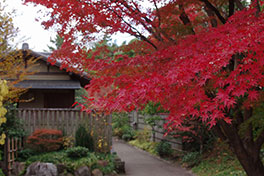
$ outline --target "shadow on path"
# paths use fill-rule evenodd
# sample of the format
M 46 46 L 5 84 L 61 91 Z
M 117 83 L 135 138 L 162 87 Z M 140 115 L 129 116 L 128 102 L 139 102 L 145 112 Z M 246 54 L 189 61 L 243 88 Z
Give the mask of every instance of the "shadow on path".
M 121 159 L 123 161 L 125 161 L 125 165 L 126 175 L 129 176 L 194 176 L 191 172 L 184 169 L 179 166 L 173 166 L 170 164 L 156 158 L 145 152 L 135 148 L 121 141 L 120 141 L 113 139 L 113 149 L 118 155 Z

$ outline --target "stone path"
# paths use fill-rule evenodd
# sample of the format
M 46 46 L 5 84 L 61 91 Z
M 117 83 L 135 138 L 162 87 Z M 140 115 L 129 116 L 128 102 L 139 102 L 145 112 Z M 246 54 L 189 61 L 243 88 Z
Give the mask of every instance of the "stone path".
M 113 151 L 117 152 L 118 156 L 120 157 L 122 161 L 125 161 L 125 164 L 126 176 L 194 176 L 191 172 L 184 169 L 179 166 L 172 166 L 172 165 L 157 158 L 152 156 L 146 152 L 142 151 L 131 146 L 121 141 L 115 140 L 113 140 Z

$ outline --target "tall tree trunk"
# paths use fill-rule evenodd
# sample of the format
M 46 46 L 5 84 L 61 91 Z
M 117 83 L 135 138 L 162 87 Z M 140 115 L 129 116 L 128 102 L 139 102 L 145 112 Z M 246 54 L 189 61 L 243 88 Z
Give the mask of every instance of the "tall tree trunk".
M 231 147 L 231 148 L 237 157 L 237 158 L 244 169 L 248 176 L 264 176 L 264 167 L 260 157 L 260 150 L 254 145 L 247 145 L 247 147 L 244 146 L 246 146 L 243 142 L 234 126 L 232 125 L 226 124 L 226 123 L 222 121 L 220 122 L 219 123 L 221 128 L 223 132 L 226 136 Z

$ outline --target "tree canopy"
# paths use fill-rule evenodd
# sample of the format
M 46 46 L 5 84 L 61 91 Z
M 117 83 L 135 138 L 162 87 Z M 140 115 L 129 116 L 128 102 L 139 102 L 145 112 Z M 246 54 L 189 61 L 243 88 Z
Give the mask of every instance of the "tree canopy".
M 254 110 L 263 103 L 264 69 L 264 19 L 264 15 L 261 9 L 263 1 L 253 0 L 250 5 L 245 5 L 247 1 L 237 0 L 152 0 L 145 1 L 137 0 L 121 0 L 117 1 L 111 0 L 49 0 L 24 0 L 44 5 L 52 9 L 49 20 L 43 23 L 47 27 L 54 25 L 59 25 L 59 35 L 65 39 L 61 49 L 53 54 L 64 60 L 64 68 L 74 65 L 74 69 L 81 70 L 85 69 L 91 71 L 92 82 L 87 87 L 89 94 L 87 101 L 91 108 L 99 108 L 110 112 L 118 110 L 132 111 L 136 108 L 143 108 L 149 101 L 158 103 L 170 113 L 166 127 L 170 132 L 177 129 L 188 130 L 182 125 L 185 120 L 199 119 L 218 131 L 219 136 L 228 140 L 230 144 L 248 175 L 264 175 L 264 168 L 259 156 L 261 147 L 264 141 L 264 126 L 249 121 L 253 116 Z M 132 57 L 121 55 L 99 59 L 94 53 L 90 58 L 84 48 L 87 43 L 103 32 L 113 34 L 117 32 L 129 33 L 144 43 L 144 49 L 149 51 Z M 247 121 L 246 126 L 243 134 L 239 133 L 239 128 Z M 253 134 L 253 129 L 261 129 L 257 135 Z
M 33 74 L 28 72 L 31 65 L 35 62 L 32 58 L 26 56 L 27 55 L 22 51 L 18 51 L 12 43 L 18 32 L 18 29 L 14 26 L 12 18 L 15 12 L 7 12 L 6 7 L 5 0 L 0 3 L 0 80 L 8 80 L 7 82 L 9 90 L 9 94 L 5 98 L 4 102 L 9 101 L 17 101 L 20 95 L 25 92 L 25 89 L 15 88 L 15 84 L 25 79 L 26 75 Z M 27 67 L 25 67 L 25 62 L 27 62 Z M 27 57 L 27 61 L 24 60 Z

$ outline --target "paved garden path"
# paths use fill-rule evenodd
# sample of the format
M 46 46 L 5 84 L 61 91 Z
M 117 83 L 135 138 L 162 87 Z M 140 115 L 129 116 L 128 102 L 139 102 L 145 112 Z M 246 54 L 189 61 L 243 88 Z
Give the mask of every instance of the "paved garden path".
M 126 162 L 125 163 L 126 176 L 193 176 L 190 171 L 188 171 L 184 169 L 179 166 L 175 166 L 161 160 L 157 158 L 152 156 L 146 152 L 142 151 L 131 146 L 121 141 L 115 140 L 114 138 L 113 143 L 113 149 L 118 155 L 121 159 L 121 160 Z

